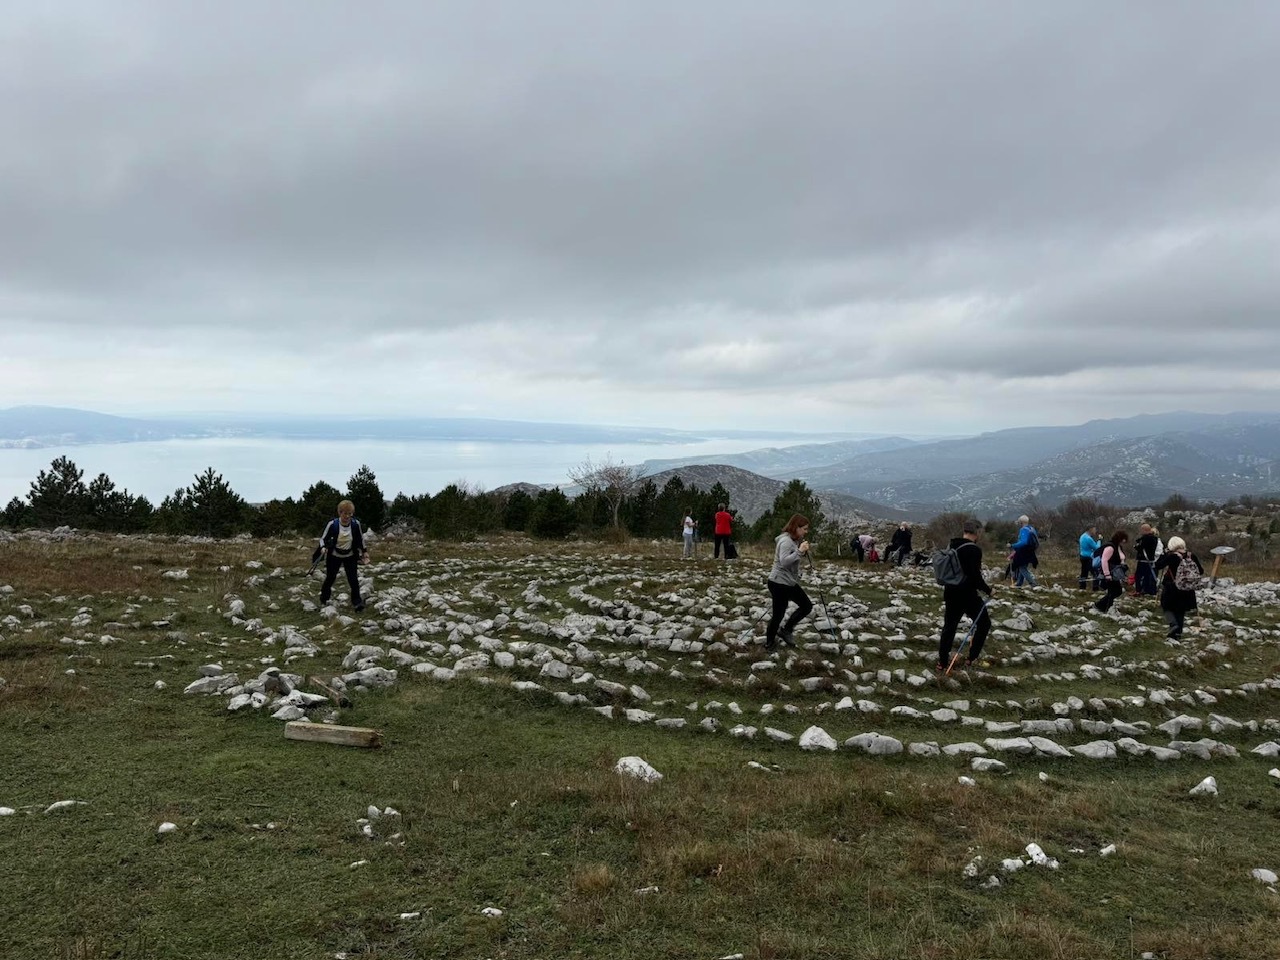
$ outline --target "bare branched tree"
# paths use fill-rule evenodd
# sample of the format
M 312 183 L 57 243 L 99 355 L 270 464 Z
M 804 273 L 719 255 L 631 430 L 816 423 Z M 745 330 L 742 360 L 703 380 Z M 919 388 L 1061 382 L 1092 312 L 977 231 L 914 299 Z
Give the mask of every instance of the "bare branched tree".
M 569 478 L 586 491 L 598 493 L 610 507 L 612 527 L 617 531 L 620 526 L 619 512 L 623 502 L 638 486 L 641 475 L 641 467 L 614 461 L 607 455 L 602 463 L 596 464 L 589 458 L 581 464 L 569 470 Z

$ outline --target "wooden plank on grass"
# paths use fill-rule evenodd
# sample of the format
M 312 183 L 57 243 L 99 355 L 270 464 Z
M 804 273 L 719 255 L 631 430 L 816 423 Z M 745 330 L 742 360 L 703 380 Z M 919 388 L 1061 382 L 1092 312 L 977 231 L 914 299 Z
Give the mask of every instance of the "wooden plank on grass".
M 332 743 L 333 744 L 366 748 L 373 748 L 381 746 L 381 734 L 375 729 L 296 721 L 292 721 L 285 724 L 285 738 L 303 741 Z

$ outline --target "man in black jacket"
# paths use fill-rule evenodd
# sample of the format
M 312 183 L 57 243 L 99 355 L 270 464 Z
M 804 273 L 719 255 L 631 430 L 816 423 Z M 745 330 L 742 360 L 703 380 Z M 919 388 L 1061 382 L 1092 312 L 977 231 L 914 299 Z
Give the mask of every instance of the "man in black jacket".
M 1136 560 L 1135 589 L 1138 594 L 1154 596 L 1157 594 L 1157 581 L 1154 568 L 1159 540 L 1150 523 L 1141 523 L 1140 534 L 1135 543 Z
M 912 532 L 908 523 L 903 522 L 893 535 L 888 548 L 886 559 L 894 565 L 901 565 L 910 554 L 912 546 Z
M 951 650 L 960 620 L 966 614 L 973 622 L 973 636 L 967 651 L 967 666 L 977 663 L 990 628 L 991 620 L 979 595 L 980 591 L 991 598 L 993 589 L 985 580 L 982 573 L 982 550 L 977 542 L 982 528 L 980 522 L 972 519 L 964 521 L 962 537 L 951 539 L 950 547 L 956 550 L 965 581 L 958 585 L 944 586 L 944 621 L 940 639 L 937 671 L 941 676 L 947 669 L 951 655 Z

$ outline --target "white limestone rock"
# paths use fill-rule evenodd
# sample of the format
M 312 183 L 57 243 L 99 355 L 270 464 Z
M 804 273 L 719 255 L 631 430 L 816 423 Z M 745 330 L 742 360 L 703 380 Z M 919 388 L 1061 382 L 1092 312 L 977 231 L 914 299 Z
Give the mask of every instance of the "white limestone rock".
M 1265 884 L 1274 886 L 1280 879 L 1274 871 L 1263 868 L 1258 868 L 1251 871 L 1251 876 L 1260 882 Z
M 817 726 L 811 726 L 801 734 L 799 742 L 800 748 L 809 751 L 824 750 L 835 751 L 838 747 L 837 743 L 825 730 Z
M 650 783 L 655 783 L 663 780 L 663 775 L 654 768 L 647 762 L 637 756 L 628 756 L 620 759 L 615 766 L 615 771 L 618 775 L 631 777 Z
M 1213 776 L 1208 776 L 1189 791 L 1189 795 L 1194 796 L 1216 796 L 1218 791 L 1216 780 Z
M 974 757 L 971 762 L 971 769 L 977 772 L 991 772 L 1004 773 L 1008 771 L 1007 765 L 1001 761 L 992 758 L 984 757 Z
M 1091 759 L 1113 759 L 1117 756 L 1115 745 L 1110 741 L 1099 740 L 1068 748 L 1072 753 Z

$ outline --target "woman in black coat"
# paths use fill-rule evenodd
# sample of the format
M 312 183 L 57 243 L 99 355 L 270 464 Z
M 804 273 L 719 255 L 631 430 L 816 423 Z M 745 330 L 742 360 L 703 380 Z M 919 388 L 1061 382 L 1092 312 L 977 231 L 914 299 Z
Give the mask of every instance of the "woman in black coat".
M 1181 638 L 1186 613 L 1197 608 L 1196 591 L 1180 589 L 1176 585 L 1177 570 L 1182 563 L 1192 562 L 1202 576 L 1204 571 L 1201 562 L 1187 549 L 1184 539 L 1175 536 L 1170 538 L 1166 550 L 1155 562 L 1153 569 L 1155 575 L 1160 576 L 1163 570 L 1160 604 L 1164 618 L 1169 625 L 1168 638 L 1175 639 Z

